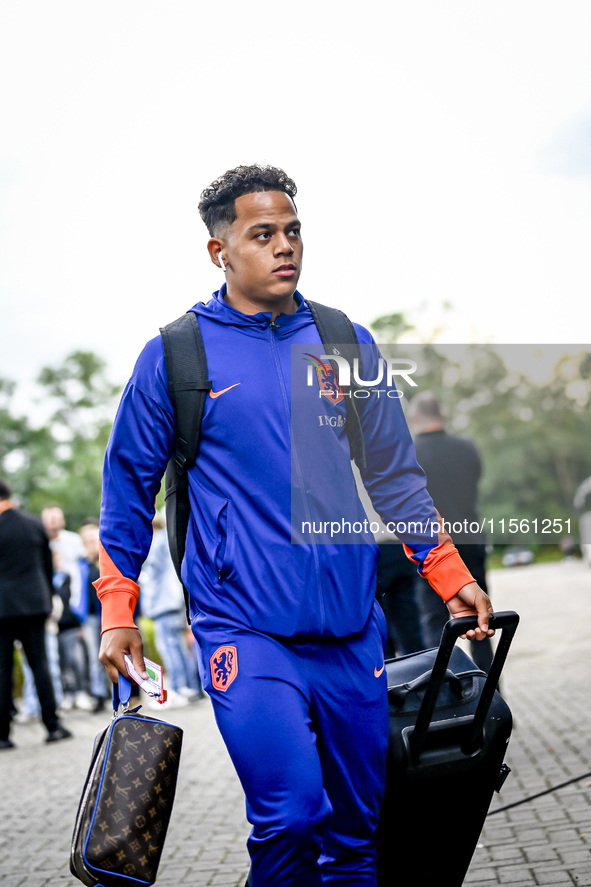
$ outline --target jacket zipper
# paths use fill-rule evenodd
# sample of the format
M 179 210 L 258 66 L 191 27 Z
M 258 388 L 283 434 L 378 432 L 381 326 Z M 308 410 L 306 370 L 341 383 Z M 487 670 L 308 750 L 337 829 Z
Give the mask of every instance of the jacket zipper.
M 277 346 L 276 331 L 281 327 L 272 320 L 269 325 L 271 346 L 284 405 L 285 412 L 289 430 L 292 455 L 300 484 L 307 517 L 311 519 L 304 485 L 304 481 L 299 458 L 291 426 L 291 417 L 289 401 L 286 390 Z M 322 634 L 325 626 L 325 611 L 319 559 L 316 544 L 311 545 L 314 561 L 320 610 L 320 629 Z

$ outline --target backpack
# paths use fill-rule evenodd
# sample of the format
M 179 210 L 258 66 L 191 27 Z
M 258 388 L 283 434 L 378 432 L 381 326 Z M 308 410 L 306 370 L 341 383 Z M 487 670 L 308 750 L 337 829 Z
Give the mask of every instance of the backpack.
M 176 572 L 180 581 L 190 514 L 188 471 L 194 464 L 198 453 L 200 435 L 206 395 L 213 385 L 208 378 L 207 361 L 198 318 L 194 311 L 190 311 L 161 329 L 169 393 L 176 419 L 176 428 L 173 454 L 168 463 L 165 475 L 165 506 L 168 538 L 171 555 Z M 352 367 L 354 358 L 359 360 L 359 377 L 361 378 L 361 354 L 357 335 L 349 318 L 341 311 L 312 301 L 306 300 L 326 352 L 344 356 Z M 353 391 L 359 387 L 352 381 L 349 396 L 345 397 L 347 416 L 347 428 L 352 458 L 356 457 L 361 466 L 365 468 L 365 448 L 362 430 Z M 190 625 L 188 593 L 183 585 L 188 620 Z

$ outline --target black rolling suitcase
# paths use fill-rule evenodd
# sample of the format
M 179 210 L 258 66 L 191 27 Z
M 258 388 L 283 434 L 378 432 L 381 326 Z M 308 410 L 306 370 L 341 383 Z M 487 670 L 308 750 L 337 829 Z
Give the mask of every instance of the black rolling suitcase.
M 476 617 L 452 619 L 444 627 L 440 647 L 386 662 L 390 711 L 390 731 L 386 791 L 378 832 L 378 887 L 393 887 L 412 883 L 413 887 L 460 887 L 467 871 L 495 790 L 499 790 L 509 772 L 503 761 L 512 728 L 511 712 L 496 688 L 519 618 L 515 612 L 507 611 L 491 615 L 490 627 L 502 631 L 488 678 L 455 643 L 457 638 L 476 625 Z

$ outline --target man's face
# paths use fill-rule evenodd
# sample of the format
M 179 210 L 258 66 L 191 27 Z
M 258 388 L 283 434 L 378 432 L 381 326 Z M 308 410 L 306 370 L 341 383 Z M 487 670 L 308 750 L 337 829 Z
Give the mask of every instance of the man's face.
M 218 240 L 222 243 L 222 253 L 226 261 L 227 283 L 230 292 L 256 302 L 271 301 L 294 294 L 301 271 L 303 247 L 300 231 L 300 225 L 292 199 L 284 192 L 270 191 L 250 193 L 237 198 L 235 203 L 237 218 Z
M 64 515 L 61 509 L 57 507 L 50 507 L 42 510 L 41 514 L 42 522 L 46 532 L 50 539 L 56 538 L 60 530 L 62 530 L 65 526 L 65 520 Z
M 80 534 L 86 553 L 87 559 L 91 562 L 98 560 L 99 554 L 99 531 L 98 527 L 88 525 L 80 529 Z

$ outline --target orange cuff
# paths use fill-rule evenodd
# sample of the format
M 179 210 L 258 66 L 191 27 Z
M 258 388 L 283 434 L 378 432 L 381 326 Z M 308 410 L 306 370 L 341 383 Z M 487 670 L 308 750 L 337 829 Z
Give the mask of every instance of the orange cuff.
M 434 558 L 435 562 L 430 564 L 431 552 L 427 557 L 423 565 L 423 575 L 438 594 L 446 602 L 456 594 L 464 586 L 475 581 L 462 560 L 455 546 L 450 545 L 450 552 L 443 557 Z
M 116 628 L 137 628 L 133 620 L 133 616 L 139 597 L 139 586 L 135 581 L 123 576 L 101 544 L 99 544 L 99 562 L 100 578 L 93 584 L 97 591 L 97 595 L 101 603 L 102 617 L 102 633 L 108 630 Z
M 424 560 L 420 573 L 445 602 L 459 592 L 462 587 L 475 581 L 462 560 L 450 536 L 445 529 L 443 520 L 437 510 L 438 523 L 438 545 L 431 550 Z M 411 549 L 404 544 L 404 549 L 407 556 L 416 564 L 415 556 Z

